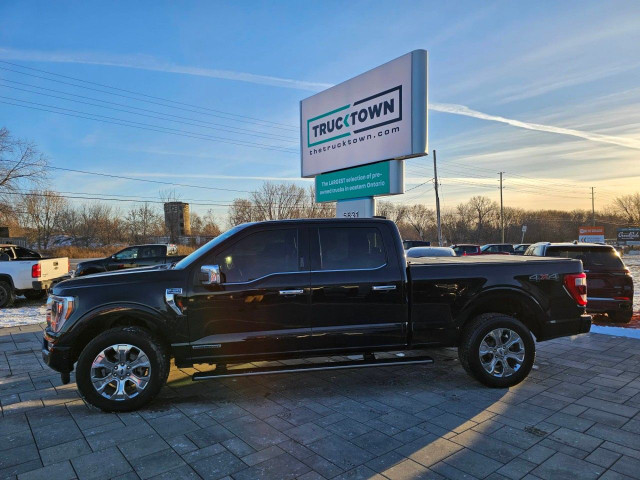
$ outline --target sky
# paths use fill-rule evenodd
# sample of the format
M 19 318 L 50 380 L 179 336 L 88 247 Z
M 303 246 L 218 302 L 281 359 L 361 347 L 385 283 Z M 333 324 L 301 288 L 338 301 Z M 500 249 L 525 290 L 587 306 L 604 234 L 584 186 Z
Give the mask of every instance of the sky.
M 6 0 L 0 3 L 0 123 L 17 137 L 33 140 L 52 162 L 50 187 L 69 196 L 120 198 L 109 203 L 126 210 L 132 204 L 126 200 L 159 200 L 161 191 L 172 190 L 196 212 L 213 211 L 222 218 L 233 198 L 246 197 L 266 180 L 289 181 L 308 187 L 312 182 L 300 178 L 299 137 L 299 100 L 418 48 L 429 51 L 429 150 L 436 148 L 443 206 L 448 209 L 476 194 L 499 200 L 499 172 L 504 172 L 504 205 L 524 208 L 591 209 L 591 187 L 595 187 L 596 208 L 606 207 L 616 196 L 640 190 L 640 3 L 624 1 L 456 2 L 361 1 L 127 2 L 47 2 Z M 406 161 L 406 193 L 386 200 L 434 206 L 433 159 L 431 155 Z M 68 170 L 97 172 L 129 179 L 85 174 Z

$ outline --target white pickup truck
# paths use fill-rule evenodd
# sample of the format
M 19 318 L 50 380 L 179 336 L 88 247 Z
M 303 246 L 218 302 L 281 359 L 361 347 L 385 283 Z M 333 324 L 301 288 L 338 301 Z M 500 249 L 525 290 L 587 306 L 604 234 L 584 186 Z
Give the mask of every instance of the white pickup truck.
M 57 258 L 44 258 L 37 252 L 16 245 L 6 244 L 0 244 L 0 308 L 12 305 L 17 295 L 23 295 L 29 299 L 43 298 L 51 286 L 67 277 L 69 273 L 69 261 L 67 257 Z

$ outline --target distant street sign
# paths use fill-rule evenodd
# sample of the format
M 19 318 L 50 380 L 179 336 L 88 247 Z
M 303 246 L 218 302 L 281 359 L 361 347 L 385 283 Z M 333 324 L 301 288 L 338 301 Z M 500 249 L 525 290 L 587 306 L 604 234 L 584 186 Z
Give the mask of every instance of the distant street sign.
M 623 245 L 640 245 L 640 227 L 629 227 L 625 228 L 617 228 L 617 243 Z
M 316 203 L 367 197 L 372 197 L 380 195 L 390 195 L 403 193 L 404 189 L 403 180 L 403 165 L 401 161 L 395 160 L 367 165 L 315 176 Z
M 592 243 L 604 243 L 605 239 L 604 227 L 585 226 L 583 227 L 579 227 L 579 233 L 578 238 L 579 242 Z
M 522 233 L 525 233 L 527 231 L 527 227 L 528 226 L 524 225 L 522 227 Z

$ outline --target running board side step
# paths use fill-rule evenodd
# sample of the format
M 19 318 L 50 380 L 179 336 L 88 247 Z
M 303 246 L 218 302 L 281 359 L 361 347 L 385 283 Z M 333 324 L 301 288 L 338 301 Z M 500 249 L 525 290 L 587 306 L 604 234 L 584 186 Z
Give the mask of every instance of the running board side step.
M 213 371 L 195 373 L 192 377 L 193 381 L 217 378 L 223 378 L 247 376 L 289 373 L 305 371 L 316 371 L 358 368 L 382 366 L 408 365 L 433 363 L 433 358 L 426 356 L 417 356 L 413 357 L 401 357 L 386 359 L 360 360 L 320 363 L 312 363 L 296 365 L 281 365 L 270 367 L 257 367 L 232 370 L 217 367 Z

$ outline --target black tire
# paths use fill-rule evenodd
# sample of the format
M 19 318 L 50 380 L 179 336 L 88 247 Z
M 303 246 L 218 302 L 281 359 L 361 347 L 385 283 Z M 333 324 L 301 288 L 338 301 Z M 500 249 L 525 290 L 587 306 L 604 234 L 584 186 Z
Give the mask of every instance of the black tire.
M 163 344 L 155 338 L 147 331 L 138 327 L 117 327 L 104 332 L 96 337 L 84 348 L 79 357 L 76 367 L 76 379 L 78 390 L 87 402 L 104 411 L 111 412 L 124 412 L 138 409 L 152 401 L 157 395 L 166 382 L 170 367 L 170 359 Z M 130 398 L 118 400 L 107 398 L 99 393 L 94 386 L 91 379 L 92 365 L 98 355 L 110 346 L 129 344 L 136 350 L 144 352 L 149 361 L 148 382 L 142 390 Z M 118 378 L 124 378 L 124 382 L 130 390 L 134 385 L 125 377 Z M 114 390 L 110 383 L 106 393 Z M 113 382 L 118 382 L 117 378 L 112 375 Z M 111 372 L 105 369 L 104 373 Z
M 30 290 L 28 291 L 24 291 L 23 294 L 27 300 L 39 300 L 44 298 L 48 295 L 46 290 Z
M 610 321 L 616 323 L 628 323 L 632 320 L 633 313 L 630 309 L 629 311 L 613 311 L 607 313 Z
M 518 384 L 531 372 L 535 359 L 535 343 L 531 332 L 522 322 L 508 315 L 497 313 L 489 313 L 480 315 L 472 320 L 463 328 L 458 349 L 459 360 L 466 371 L 472 376 L 485 385 L 495 388 L 505 388 Z M 481 362 L 480 349 L 481 344 L 487 335 L 497 329 L 507 329 L 516 333 L 522 341 L 521 343 L 524 348 L 524 357 L 521 364 L 512 363 L 514 359 L 506 359 L 510 366 L 519 366 L 516 370 L 507 376 L 495 376 L 501 373 L 491 374 L 486 371 Z M 505 365 L 498 360 L 499 365 Z M 520 353 L 519 350 L 511 353 Z M 492 359 L 491 354 L 487 358 Z
M 0 308 L 9 307 L 13 305 L 16 297 L 15 292 L 11 285 L 7 282 L 3 281 L 0 281 Z

